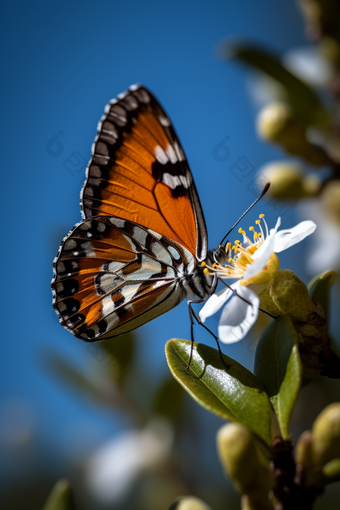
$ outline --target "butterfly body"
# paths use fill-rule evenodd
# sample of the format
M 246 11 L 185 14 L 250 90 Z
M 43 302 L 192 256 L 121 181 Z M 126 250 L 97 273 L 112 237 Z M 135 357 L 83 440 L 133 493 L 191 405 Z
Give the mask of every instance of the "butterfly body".
M 62 325 L 77 337 L 87 341 L 101 340 L 122 334 L 136 328 L 173 308 L 186 298 L 204 300 L 215 291 L 217 281 L 204 271 L 201 263 L 212 258 L 207 249 L 207 233 L 203 214 L 194 182 L 182 148 L 169 119 L 157 101 L 148 90 L 140 86 L 135 86 L 109 103 L 99 124 L 85 183 L 81 196 L 81 204 L 84 220 L 73 228 L 63 241 L 53 265 L 54 275 L 52 282 L 53 304 Z

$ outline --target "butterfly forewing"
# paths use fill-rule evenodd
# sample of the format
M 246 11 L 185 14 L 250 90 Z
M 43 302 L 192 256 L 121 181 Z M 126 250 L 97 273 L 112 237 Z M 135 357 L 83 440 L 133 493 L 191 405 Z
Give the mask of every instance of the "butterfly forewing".
M 205 259 L 207 252 L 207 238 L 205 222 L 195 185 L 182 148 L 169 119 L 157 101 L 149 91 L 142 87 L 136 87 L 112 101 L 106 108 L 105 113 L 98 127 L 98 135 L 93 146 L 93 155 L 89 165 L 87 179 L 82 194 L 82 207 L 84 216 L 88 218 L 99 215 L 117 216 L 138 223 L 182 244 L 200 261 Z

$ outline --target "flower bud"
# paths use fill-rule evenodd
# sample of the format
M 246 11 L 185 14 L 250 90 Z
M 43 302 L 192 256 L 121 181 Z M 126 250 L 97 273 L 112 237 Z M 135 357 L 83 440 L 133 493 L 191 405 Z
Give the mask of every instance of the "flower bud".
M 313 477 L 315 470 L 313 455 L 313 435 L 311 431 L 306 431 L 301 434 L 298 440 L 296 447 L 296 463 L 300 465 L 304 473 L 305 482 L 307 486 L 311 485 L 313 482 Z
M 322 204 L 329 218 L 333 219 L 336 223 L 340 224 L 340 180 L 333 180 L 335 181 L 328 182 L 324 188 L 321 198 Z
M 334 67 L 338 67 L 340 62 L 340 47 L 339 42 L 335 39 L 331 37 L 323 37 L 320 42 L 321 51 L 325 56 L 333 65 Z
M 274 510 L 274 508 L 271 502 L 267 501 L 263 504 L 264 503 L 255 499 L 254 499 L 247 495 L 243 495 L 241 499 L 241 510 Z
M 289 199 L 296 200 L 301 198 L 304 196 L 303 173 L 300 165 L 294 163 L 277 161 L 279 162 L 273 162 L 263 166 L 258 173 L 265 175 L 267 181 L 269 181 L 271 185 L 269 189 L 268 194 L 277 199 Z
M 303 179 L 303 189 L 304 197 L 313 197 L 317 196 L 321 187 L 322 183 L 321 179 L 319 177 L 315 176 L 308 176 Z
M 338 21 L 340 13 L 339 4 L 338 0 L 298 0 L 307 25 L 307 33 L 311 39 L 318 39 L 324 35 L 329 35 L 338 38 L 339 34 Z
M 261 501 L 262 505 L 261 508 L 271 508 L 268 498 L 268 494 L 274 484 L 274 480 L 268 460 L 256 445 L 256 439 L 249 430 L 239 424 L 227 424 L 220 429 L 217 435 L 217 448 L 220 460 L 226 473 L 234 480 L 238 491 L 242 494 L 247 494 L 252 500 Z
M 179 499 L 171 505 L 170 509 L 168 510 L 211 510 L 211 507 L 209 506 L 204 502 L 198 498 L 193 496 L 188 496 Z
M 270 285 L 269 285 L 259 293 L 260 303 L 260 308 L 264 310 L 271 315 L 275 317 L 280 316 L 282 313 L 279 307 L 277 306 L 272 297 Z
M 317 312 L 317 307 L 309 297 L 308 290 L 305 284 L 291 270 L 279 270 L 274 274 L 270 284 L 269 290 L 272 299 L 277 308 L 281 311 L 281 314 L 285 314 L 302 321 L 308 321 L 310 314 Z
M 306 133 L 306 128 L 296 115 L 293 109 L 288 105 L 284 103 L 274 102 L 264 107 L 258 115 L 257 124 L 257 129 L 260 137 L 269 142 L 277 143 L 283 146 L 286 151 L 290 154 L 303 157 L 309 164 L 316 166 L 321 166 L 328 163 L 328 158 L 322 149 L 313 145 L 307 140 Z
M 340 458 L 340 401 L 329 405 L 321 412 L 315 421 L 312 428 L 313 438 L 313 444 L 314 458 L 317 464 L 321 467 L 330 461 L 336 458 Z

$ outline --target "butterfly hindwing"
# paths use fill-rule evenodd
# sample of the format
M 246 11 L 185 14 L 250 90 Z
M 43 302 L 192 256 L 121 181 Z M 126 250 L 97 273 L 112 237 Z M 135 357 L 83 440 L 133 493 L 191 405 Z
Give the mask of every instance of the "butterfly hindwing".
M 117 217 L 100 216 L 85 220 L 73 229 L 64 240 L 54 263 L 54 276 L 52 283 L 54 298 L 53 305 L 59 316 L 61 324 L 82 340 L 93 341 L 117 335 L 134 329 L 171 309 L 184 299 L 186 294 L 179 281 L 185 267 L 190 274 L 195 265 L 195 260 L 191 253 L 177 243 L 137 224 Z
M 82 192 L 82 209 L 85 219 L 100 215 L 116 216 L 137 223 L 179 243 L 188 249 L 199 262 L 205 259 L 207 252 L 207 236 L 204 218 L 195 185 L 184 152 L 168 117 L 152 94 L 142 86 L 134 86 L 107 105 L 104 115 L 98 127 L 98 133 L 92 149 L 92 156 L 87 172 L 87 179 Z

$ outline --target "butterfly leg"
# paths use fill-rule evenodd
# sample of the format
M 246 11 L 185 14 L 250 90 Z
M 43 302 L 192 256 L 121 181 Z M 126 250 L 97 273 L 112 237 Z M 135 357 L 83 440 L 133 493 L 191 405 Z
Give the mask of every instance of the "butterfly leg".
M 252 306 L 252 303 L 251 303 L 246 299 L 238 294 L 235 288 L 234 290 L 228 283 L 221 279 L 218 281 L 220 281 L 228 288 L 233 292 L 234 296 L 238 297 L 246 303 L 251 306 Z
M 194 318 L 200 326 L 201 326 L 208 332 L 212 335 L 216 342 L 219 352 L 221 360 L 226 369 L 230 369 L 230 365 L 225 362 L 219 343 L 218 338 L 209 328 L 204 325 L 200 318 L 192 308 L 192 304 L 198 304 L 204 302 L 204 299 L 199 299 L 195 300 L 189 300 L 188 305 L 190 321 L 191 329 L 191 348 L 189 360 L 188 364 L 185 370 L 185 374 L 189 370 L 192 359 L 193 354 L 194 336 L 193 325 L 194 327 Z

